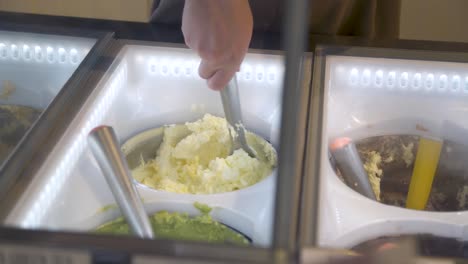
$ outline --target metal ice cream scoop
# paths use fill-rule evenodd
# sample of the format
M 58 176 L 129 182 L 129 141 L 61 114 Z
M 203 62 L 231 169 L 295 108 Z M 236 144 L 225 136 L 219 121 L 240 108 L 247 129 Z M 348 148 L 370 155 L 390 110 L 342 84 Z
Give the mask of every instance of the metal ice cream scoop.
M 355 145 L 350 138 L 338 138 L 331 144 L 330 149 L 334 162 L 340 171 L 344 179 L 349 186 L 356 191 L 365 196 L 373 200 L 377 200 L 375 194 L 371 186 L 367 173 L 364 168 Z
M 133 179 L 123 154 L 120 149 L 116 136 L 112 127 L 106 126 L 101 126 L 92 130 L 88 137 L 88 142 L 93 153 L 120 208 L 133 233 L 142 238 L 154 238 L 153 230 L 148 217 L 146 213 L 139 195 L 133 183 Z
M 232 135 L 231 130 L 229 130 L 233 141 L 233 151 L 242 148 L 246 152 L 252 157 L 256 157 L 256 153 L 248 144 L 245 133 L 245 128 L 242 121 L 242 117 L 239 96 L 238 87 L 237 83 L 236 76 L 234 76 L 224 89 L 221 90 L 221 94 L 222 102 L 226 119 L 236 132 L 236 135 Z

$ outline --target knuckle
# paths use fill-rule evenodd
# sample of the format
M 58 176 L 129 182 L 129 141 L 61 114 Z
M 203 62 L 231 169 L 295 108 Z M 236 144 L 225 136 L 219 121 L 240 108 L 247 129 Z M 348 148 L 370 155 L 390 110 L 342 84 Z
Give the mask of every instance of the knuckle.
M 233 73 L 230 72 L 232 71 L 225 69 L 218 71 L 213 77 L 209 79 L 209 87 L 215 90 L 219 90 L 223 88 L 229 81 L 232 77 Z
M 201 63 L 199 67 L 198 72 L 199 76 L 204 79 L 209 79 L 213 74 L 214 70 L 209 67 L 205 63 Z
M 211 76 L 206 72 L 199 70 L 199 75 L 201 78 L 206 80 L 210 78 Z

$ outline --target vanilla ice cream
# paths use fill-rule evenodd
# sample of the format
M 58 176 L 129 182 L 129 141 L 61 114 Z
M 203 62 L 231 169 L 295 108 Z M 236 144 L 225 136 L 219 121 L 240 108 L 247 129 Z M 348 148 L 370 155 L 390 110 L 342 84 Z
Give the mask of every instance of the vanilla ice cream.
M 206 113 L 203 118 L 194 122 L 181 125 L 173 125 L 165 128 L 163 140 L 157 152 L 156 158 L 146 162 L 142 161 L 140 165 L 132 170 L 133 177 L 139 182 L 155 189 L 179 193 L 208 194 L 235 191 L 253 185 L 271 174 L 277 162 L 276 151 L 266 140 L 250 132 L 246 134 L 248 143 L 257 153 L 257 158 L 252 158 L 243 149 L 237 149 L 231 154 L 232 143 L 230 133 L 234 133 L 224 118 L 216 117 Z

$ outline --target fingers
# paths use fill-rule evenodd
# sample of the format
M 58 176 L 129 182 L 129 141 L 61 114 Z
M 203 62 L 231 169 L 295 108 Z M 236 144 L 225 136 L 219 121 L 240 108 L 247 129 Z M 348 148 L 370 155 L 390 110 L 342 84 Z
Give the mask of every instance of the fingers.
M 209 88 L 217 91 L 221 90 L 225 87 L 235 74 L 237 70 L 231 69 L 223 69 L 216 71 L 214 75 L 208 79 L 208 86 Z
M 224 88 L 231 79 L 239 69 L 239 63 L 223 65 L 218 65 L 211 63 L 206 60 L 202 60 L 199 67 L 199 73 L 200 77 L 207 80 L 208 87 L 214 90 L 218 91 Z
M 217 71 L 221 68 L 221 66 L 217 66 L 210 62 L 206 60 L 202 60 L 199 66 L 199 69 L 198 69 L 200 77 L 207 80 L 212 77 L 215 73 Z

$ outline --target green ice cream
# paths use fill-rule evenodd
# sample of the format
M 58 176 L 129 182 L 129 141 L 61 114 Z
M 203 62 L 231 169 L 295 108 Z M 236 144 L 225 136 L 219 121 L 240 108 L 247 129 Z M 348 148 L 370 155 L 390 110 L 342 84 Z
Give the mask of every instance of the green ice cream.
M 215 243 L 228 243 L 240 245 L 248 245 L 249 241 L 241 234 L 216 221 L 209 215 L 211 208 L 203 204 L 195 203 L 195 207 L 201 212 L 201 215 L 192 217 L 184 213 L 173 213 L 166 211 L 160 211 L 150 217 L 150 221 L 155 235 L 157 238 L 178 240 L 199 241 Z M 126 235 L 131 234 L 130 227 L 122 217 L 115 220 L 104 224 L 96 229 L 96 233 L 103 234 L 107 234 Z

